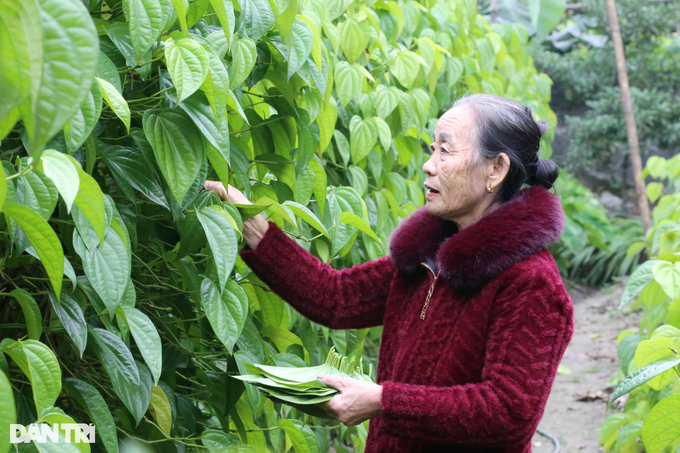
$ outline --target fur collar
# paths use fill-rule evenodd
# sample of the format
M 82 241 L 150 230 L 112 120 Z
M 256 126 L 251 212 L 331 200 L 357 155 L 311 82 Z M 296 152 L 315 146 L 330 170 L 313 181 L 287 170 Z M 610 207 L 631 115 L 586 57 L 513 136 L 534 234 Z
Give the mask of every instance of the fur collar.
M 407 273 L 412 274 L 425 269 L 420 263 L 431 257 L 442 277 L 459 290 L 472 291 L 479 289 L 527 256 L 538 251 L 559 238 L 564 224 L 564 214 L 559 199 L 543 187 L 534 186 L 522 190 L 512 199 L 460 232 L 453 223 L 429 214 L 424 206 L 401 223 L 391 237 L 390 248 L 391 258 L 396 267 Z

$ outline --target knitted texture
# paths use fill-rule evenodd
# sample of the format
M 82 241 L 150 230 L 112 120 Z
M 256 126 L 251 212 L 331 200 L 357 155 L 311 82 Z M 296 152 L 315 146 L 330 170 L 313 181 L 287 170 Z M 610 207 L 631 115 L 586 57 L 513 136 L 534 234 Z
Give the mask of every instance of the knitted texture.
M 343 270 L 332 270 L 284 235 L 273 223 L 256 249 L 241 251 L 241 256 L 254 272 L 278 294 L 311 320 L 333 328 L 360 328 L 384 324 L 377 374 L 377 382 L 383 386 L 381 416 L 371 419 L 365 453 L 392 452 L 530 453 L 530 442 L 543 412 L 560 361 L 573 332 L 573 308 L 553 258 L 544 246 L 559 237 L 564 219 L 559 200 L 543 188 L 524 189 L 518 196 L 457 234 L 455 226 L 420 210 L 403 222 L 393 235 L 390 248 L 391 256 Z M 437 280 L 424 320 L 419 317 L 434 277 L 419 264 L 428 257 L 434 260 L 442 278 Z

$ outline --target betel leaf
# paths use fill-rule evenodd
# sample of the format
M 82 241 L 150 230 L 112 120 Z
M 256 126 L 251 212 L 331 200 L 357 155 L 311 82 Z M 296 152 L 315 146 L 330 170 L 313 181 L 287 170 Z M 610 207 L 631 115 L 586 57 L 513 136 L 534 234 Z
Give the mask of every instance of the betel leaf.
M 147 110 L 143 119 L 144 132 L 152 148 L 161 171 L 178 203 L 182 203 L 186 195 L 199 172 L 205 155 L 201 134 L 188 116 L 180 110 Z
M 178 102 L 181 102 L 201 87 L 209 72 L 210 62 L 210 58 L 208 53 L 202 46 L 192 39 L 188 38 L 180 39 L 176 41 L 171 38 L 166 41 L 165 48 L 165 55 L 170 75 L 177 91 Z
M 74 202 L 79 211 L 88 221 L 99 239 L 100 243 L 104 240 L 106 225 L 105 206 L 103 194 L 99 185 L 93 177 L 84 172 L 77 161 L 71 160 L 78 171 L 79 179 L 79 189 Z
M 163 3 L 157 0 L 127 0 L 123 3 L 128 7 L 123 9 L 128 19 L 131 42 L 138 60 L 142 59 L 158 38 L 164 29 L 166 20 L 163 9 Z
M 370 38 L 370 26 L 367 21 L 357 21 L 353 16 L 349 16 L 346 20 L 338 25 L 340 32 L 340 47 L 347 60 L 352 64 L 363 53 L 368 45 Z
M 160 337 L 156 328 L 150 319 L 145 314 L 133 307 L 123 307 L 123 311 L 128 325 L 135 341 L 154 378 L 154 383 L 158 383 L 162 369 L 162 346 Z
M 238 243 L 235 228 L 231 225 L 235 224 L 228 212 L 221 207 L 216 205 L 203 207 L 196 213 L 206 235 L 211 250 L 213 254 L 218 277 L 220 292 L 224 290 L 236 260 L 238 249 Z
M 54 311 L 72 340 L 79 352 L 81 360 L 87 344 L 87 325 L 82 310 L 75 300 L 67 293 L 62 294 L 61 300 L 57 300 L 54 293 L 50 292 L 49 297 Z
M 355 227 L 361 231 L 365 233 L 378 242 L 381 242 L 377 235 L 371 230 L 369 223 L 360 217 L 353 213 L 349 212 L 342 212 L 339 217 L 339 221 Z
M 225 288 L 221 296 L 217 287 L 212 280 L 205 278 L 201 286 L 201 305 L 215 333 L 220 340 L 231 354 L 243 328 L 248 309 L 248 302 L 242 289 L 235 283 L 231 281 Z
M 172 428 L 172 414 L 169 400 L 161 387 L 154 385 L 151 395 L 149 410 L 152 416 L 165 435 L 165 436 L 169 436 Z
M 609 404 L 621 396 L 629 392 L 652 379 L 653 378 L 680 364 L 680 358 L 670 356 L 644 366 L 631 373 L 617 387 L 610 397 Z
M 210 105 L 202 93 L 195 93 L 184 101 L 179 107 L 187 113 L 197 127 L 207 139 L 214 148 L 226 159 L 229 155 L 229 133 L 228 126 L 226 121 L 216 121 Z
M 124 404 L 135 418 L 146 411 L 146 407 L 142 410 L 138 407 L 138 403 L 135 398 L 135 394 L 139 392 L 140 382 L 140 378 L 137 366 L 127 346 L 115 334 L 103 329 L 90 327 L 89 330 L 95 341 L 97 346 L 97 352 L 104 367 L 111 380 L 114 390 Z
M 255 65 L 257 54 L 256 45 L 254 40 L 247 37 L 237 40 L 233 43 L 231 51 L 232 55 L 232 63 L 229 75 L 229 83 L 230 89 L 235 89 L 243 84 Z
M 321 233 L 328 238 L 330 238 L 329 234 L 327 230 L 322 223 L 314 214 L 314 213 L 301 204 L 291 201 L 286 201 L 282 205 L 289 207 L 295 214 Z
M 635 365 L 639 368 L 663 359 L 676 357 L 674 350 L 676 347 L 676 342 L 670 338 L 664 337 L 656 337 L 652 339 L 640 342 L 636 349 L 634 357 Z M 675 377 L 675 373 L 669 370 L 651 379 L 648 383 L 654 390 L 659 390 L 672 381 Z
M 229 42 L 233 33 L 236 21 L 234 13 L 233 3 L 229 0 L 210 0 L 210 3 L 217 16 L 226 38 Z
M 106 54 L 100 50 L 97 66 L 95 73 L 97 77 L 107 81 L 113 85 L 118 92 L 122 94 L 121 76 L 116 66 Z M 92 85 L 98 85 L 97 83 Z
M 100 117 L 102 109 L 102 93 L 98 83 L 93 82 L 89 92 L 82 103 L 79 108 L 67 123 L 64 128 L 64 135 L 66 142 L 66 149 L 71 154 L 75 153 L 84 143 L 93 131 Z
M 59 193 L 57 188 L 45 174 L 38 172 L 30 172 L 18 179 L 17 196 L 17 201 L 22 204 L 36 211 L 43 219 L 48 220 L 51 216 L 55 208 L 58 201 Z
M 42 153 L 41 159 L 45 175 L 52 180 L 65 202 L 68 212 L 70 212 L 71 207 L 76 198 L 79 188 L 79 175 L 77 170 L 69 159 L 64 154 L 54 150 L 48 149 Z
M 13 390 L 8 378 L 4 371 L 0 370 L 0 430 L 4 433 L 8 433 L 10 429 L 10 425 L 16 423 L 16 411 Z M 10 447 L 9 436 L 3 435 L 0 438 L 0 451 L 4 452 L 9 451 Z
M 42 423 L 46 423 L 53 427 L 58 427 L 59 434 L 66 436 L 66 431 L 63 425 L 66 424 L 76 424 L 75 420 L 58 407 L 51 407 L 45 409 L 39 414 L 38 418 Z M 91 453 L 90 445 L 85 442 L 75 442 L 75 448 L 72 447 L 56 450 L 60 453 L 74 452 L 87 453 Z M 59 442 L 57 445 L 62 446 L 66 443 L 74 442 L 74 437 L 77 439 L 84 433 L 80 427 L 74 427 L 76 428 L 69 433 L 69 442 L 63 442 L 67 439 L 60 437 Z
M 279 426 L 286 434 L 292 444 L 294 448 L 296 453 L 311 453 L 310 448 L 303 434 L 299 428 L 290 420 L 286 419 L 279 419 Z
M 384 150 L 389 150 L 392 142 L 392 134 L 388 124 L 381 117 L 375 117 L 371 119 L 376 124 L 378 135 L 379 141 Z
M 96 429 L 97 433 L 108 453 L 118 453 L 118 443 L 115 423 L 112 415 L 104 399 L 96 388 L 81 380 L 73 378 L 66 378 L 63 382 L 64 390 L 70 395 L 76 398 L 82 407 L 89 416 Z
M 3 170 L 0 174 L 0 211 L 2 211 L 2 208 L 7 197 L 8 189 L 8 185 L 4 171 Z M 12 184 L 12 188 L 14 188 L 13 183 L 9 183 Z
M 11 357 L 31 383 L 34 401 L 37 411 L 40 412 L 46 408 L 53 406 L 61 391 L 61 381 L 62 377 L 59 363 L 53 351 L 41 342 L 34 340 L 20 340 L 3 347 L 2 351 Z
M 114 85 L 104 79 L 96 78 L 96 79 L 102 91 L 102 94 L 104 99 L 111 109 L 123 122 L 129 133 L 131 117 L 130 110 L 126 100 L 123 97 L 118 91 Z
M 308 205 L 314 190 L 315 182 L 315 174 L 308 165 L 295 181 L 293 193 L 295 201 L 304 206 Z
M 0 118 L 4 117 L 17 109 L 22 102 L 32 94 L 33 100 L 38 92 L 42 71 L 43 49 L 40 13 L 37 2 L 32 1 L 28 2 L 20 0 L 6 0 L 0 3 L 0 40 L 3 44 L 0 50 L 0 84 L 3 88 L 3 95 L 0 99 Z
M 652 269 L 652 273 L 655 279 L 661 286 L 666 294 L 673 300 L 677 299 L 680 294 L 680 262 L 673 263 L 666 261 L 661 261 L 656 263 Z
M 235 434 L 228 434 L 218 430 L 212 429 L 206 429 L 201 435 L 201 441 L 204 447 L 205 447 L 212 452 L 217 453 L 227 451 L 242 451 L 240 448 L 241 443 L 238 439 Z
M 373 147 L 378 137 L 378 129 L 375 123 L 369 120 L 363 120 L 358 116 L 354 115 L 350 122 L 350 149 L 352 160 L 356 165 L 365 157 L 366 157 Z
M 378 85 L 376 88 L 376 113 L 381 118 L 387 118 L 398 105 L 399 103 L 399 99 L 398 88 L 394 87 L 389 87 L 385 85 Z
M 59 131 L 80 106 L 90 90 L 96 66 L 99 42 L 96 29 L 88 12 L 80 0 L 39 0 L 41 24 L 42 22 L 44 55 L 42 76 L 36 98 L 32 101 L 24 102 L 21 108 L 30 143 L 30 152 L 36 159 L 43 145 Z
M 27 328 L 30 340 L 39 340 L 42 333 L 42 318 L 40 310 L 35 300 L 29 293 L 22 289 L 15 289 L 10 293 L 19 303 L 22 309 L 26 323 Z
M 229 74 L 221 60 L 212 50 L 209 54 L 209 70 L 207 76 L 200 89 L 204 92 L 213 111 L 214 116 L 218 125 L 224 122 L 224 115 L 229 95 L 230 83 Z M 225 0 L 212 0 L 222 2 Z
M 3 211 L 8 215 L 19 225 L 38 254 L 58 298 L 61 292 L 62 282 L 64 271 L 64 253 L 59 239 L 54 231 L 47 222 L 34 211 L 25 206 L 14 203 L 6 202 L 3 207 Z
M 291 31 L 285 40 L 288 51 L 287 55 L 288 67 L 287 76 L 289 80 L 304 64 L 311 53 L 314 40 L 312 31 L 306 23 L 297 17 L 292 24 Z
M 680 423 L 678 423 L 680 416 L 680 395 L 673 395 L 660 401 L 650 410 L 645 419 L 641 433 L 645 448 L 648 453 L 660 453 L 666 449 L 670 444 L 675 444 L 680 437 Z
M 183 34 L 187 34 L 187 12 L 189 5 L 188 0 L 173 0 L 173 4 L 179 20 L 181 28 Z
M 419 56 L 413 52 L 405 50 L 398 53 L 390 62 L 389 66 L 392 75 L 394 75 L 401 85 L 408 89 L 414 82 L 418 74 L 420 68 L 421 60 Z
M 336 67 L 334 76 L 337 86 L 337 92 L 340 103 L 344 108 L 363 88 L 364 75 L 362 67 L 360 65 L 356 64 L 351 65 L 344 61 L 339 61 Z
M 243 36 L 250 38 L 254 41 L 258 41 L 275 23 L 275 18 L 271 6 L 267 0 L 240 0 L 239 2 L 241 9 L 239 33 Z

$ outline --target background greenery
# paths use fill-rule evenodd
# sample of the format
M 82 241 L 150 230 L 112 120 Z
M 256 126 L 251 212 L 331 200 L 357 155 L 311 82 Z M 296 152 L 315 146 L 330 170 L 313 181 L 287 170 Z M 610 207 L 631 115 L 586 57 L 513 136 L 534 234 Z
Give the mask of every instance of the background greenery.
M 536 70 L 528 50 L 531 34 L 523 24 L 489 23 L 473 1 L 215 0 L 0 0 L 0 152 L 5 178 L 0 178 L 0 297 L 0 451 L 8 451 L 7 424 L 94 422 L 98 444 L 19 444 L 20 451 L 116 451 L 144 446 L 150 451 L 285 451 L 292 447 L 297 452 L 363 450 L 368 424 L 348 428 L 271 402 L 254 389 L 228 376 L 244 372 L 242 361 L 290 366 L 322 363 L 331 346 L 346 355 L 364 358 L 365 372 L 375 366 L 381 329 L 333 332 L 304 319 L 266 287 L 238 258 L 243 220 L 261 211 L 319 258 L 337 269 L 386 255 L 390 232 L 423 202 L 421 168 L 437 117 L 465 92 L 483 92 L 509 96 L 532 107 L 538 119 L 557 124 L 550 106 L 551 79 Z M 233 206 L 200 189 L 206 177 L 236 185 L 257 203 L 253 207 Z M 541 155 L 551 156 L 551 131 L 542 142 Z M 551 12 L 534 2 L 534 15 Z

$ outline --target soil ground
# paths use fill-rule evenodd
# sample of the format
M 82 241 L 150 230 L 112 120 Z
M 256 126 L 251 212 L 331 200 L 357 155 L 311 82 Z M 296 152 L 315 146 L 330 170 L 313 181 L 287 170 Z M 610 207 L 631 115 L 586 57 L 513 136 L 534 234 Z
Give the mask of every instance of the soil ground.
M 599 430 L 604 420 L 613 410 L 606 411 L 606 402 L 612 389 L 607 389 L 610 378 L 616 374 L 618 369 L 617 348 L 616 338 L 621 331 L 627 328 L 637 329 L 640 313 L 625 314 L 617 309 L 624 286 L 622 282 L 597 292 L 576 288 L 570 288 L 575 311 L 575 334 L 563 357 L 562 364 L 570 370 L 569 374 L 558 374 L 556 379 L 539 428 L 555 436 L 561 444 L 560 453 L 589 453 L 604 452 L 603 448 L 598 446 Z M 532 442 L 532 453 L 550 453 L 554 451 L 554 443 L 537 433 Z M 588 401 L 577 401 L 585 396 Z

